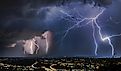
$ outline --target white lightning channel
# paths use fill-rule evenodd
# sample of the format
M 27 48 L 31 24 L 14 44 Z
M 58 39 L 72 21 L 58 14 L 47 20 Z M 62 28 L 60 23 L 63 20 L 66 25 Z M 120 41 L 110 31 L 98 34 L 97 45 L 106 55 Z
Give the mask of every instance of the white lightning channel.
M 48 53 L 48 49 L 49 47 L 48 43 L 49 43 L 47 39 L 46 40 L 46 55 Z M 46 37 L 47 37 L 47 36 L 46 35 Z
M 30 40 L 30 52 L 34 51 L 33 50 L 32 47 L 33 45 L 32 40 Z
M 112 43 L 111 38 L 114 37 L 121 36 L 121 34 L 114 35 L 103 37 L 104 36 L 101 32 L 102 29 L 99 25 L 97 21 L 98 18 L 103 14 L 106 9 L 105 8 L 101 9 L 101 10 L 95 17 L 87 18 L 83 17 L 85 18 L 80 17 L 82 18 L 76 18 L 71 15 L 68 13 L 62 10 L 60 10 L 60 12 L 70 18 L 72 19 L 70 20 L 76 20 L 76 22 L 74 23 L 77 23 L 67 29 L 65 32 L 64 37 L 63 35 L 62 42 L 64 38 L 68 35 L 69 31 L 77 27 L 81 28 L 82 27 L 87 26 L 90 22 L 92 25 L 93 33 L 92 33 L 94 41 L 95 47 L 95 55 L 97 55 L 98 45 L 95 32 L 97 31 L 100 37 L 100 38 L 102 41 L 106 41 L 107 40 L 109 45 L 110 45 L 112 49 L 112 53 L 111 53 L 113 57 L 114 55 L 114 47 Z M 85 21 L 89 21 L 85 24 L 80 24 Z M 95 27 L 99 29 L 97 30 L 95 28 Z M 77 21 L 77 19 L 78 19 L 78 20 Z

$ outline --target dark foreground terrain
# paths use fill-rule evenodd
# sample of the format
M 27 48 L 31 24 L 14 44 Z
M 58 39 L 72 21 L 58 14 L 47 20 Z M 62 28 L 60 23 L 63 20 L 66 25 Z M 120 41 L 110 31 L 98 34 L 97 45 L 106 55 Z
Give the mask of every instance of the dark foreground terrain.
M 121 71 L 121 59 L 119 58 L 112 59 L 108 58 L 87 58 L 71 57 L 65 57 L 61 58 L 0 58 L 0 71 L 2 70 L 2 71 L 6 70 L 4 71 Z

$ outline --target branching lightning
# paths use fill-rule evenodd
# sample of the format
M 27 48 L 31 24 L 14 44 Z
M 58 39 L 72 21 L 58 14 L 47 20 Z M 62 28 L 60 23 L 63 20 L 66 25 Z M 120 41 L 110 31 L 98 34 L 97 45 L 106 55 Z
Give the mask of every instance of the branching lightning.
M 83 17 L 83 19 L 81 15 L 80 18 L 76 18 L 74 17 L 70 14 L 65 11 L 61 10 L 60 11 L 60 12 L 70 18 L 70 20 L 74 20 L 76 23 L 72 26 L 68 28 L 65 32 L 63 37 L 62 40 L 62 42 L 64 38 L 68 35 L 69 31 L 77 27 L 82 28 L 80 27 L 88 26 L 90 23 L 92 26 L 92 30 L 93 30 L 92 34 L 95 46 L 95 55 L 97 55 L 98 50 L 97 52 L 99 45 L 98 47 L 98 43 L 96 37 L 96 35 L 97 37 L 96 32 L 98 32 L 100 38 L 104 43 L 104 41 L 108 41 L 108 43 L 110 46 L 112 50 L 112 54 L 111 52 L 112 56 L 114 56 L 114 47 L 112 43 L 111 38 L 118 36 L 121 36 L 121 34 L 113 35 L 104 37 L 104 36 L 101 32 L 103 28 L 102 29 L 97 21 L 99 17 L 103 14 L 106 9 L 104 8 L 102 9 L 101 10 L 95 17 L 91 17 L 87 18 L 89 17 Z M 86 24 L 82 24 L 84 21 L 88 21 Z M 95 29 L 96 28 L 98 29 Z

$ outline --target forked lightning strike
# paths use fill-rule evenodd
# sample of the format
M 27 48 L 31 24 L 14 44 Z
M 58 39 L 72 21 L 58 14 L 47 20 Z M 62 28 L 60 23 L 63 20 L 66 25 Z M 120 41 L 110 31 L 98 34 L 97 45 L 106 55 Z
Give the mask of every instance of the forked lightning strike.
M 94 17 L 89 17 L 91 18 L 86 17 L 82 18 L 83 17 L 77 18 L 76 18 L 66 12 L 62 10 L 60 10 L 60 12 L 68 17 L 72 20 L 74 20 L 76 24 L 75 24 L 67 29 L 65 32 L 64 37 L 63 35 L 62 42 L 64 38 L 68 35 L 69 31 L 77 27 L 81 28 L 82 27 L 87 26 L 89 24 L 93 25 L 92 26 L 93 31 L 92 34 L 95 45 L 95 55 L 97 55 L 97 51 L 99 46 L 98 45 L 96 37 L 96 32 L 97 31 L 100 37 L 100 38 L 103 42 L 107 40 L 109 45 L 111 46 L 112 52 L 112 56 L 114 56 L 114 47 L 112 43 L 111 38 L 118 36 L 121 36 L 121 34 L 114 35 L 103 37 L 104 35 L 101 33 L 102 29 L 99 25 L 97 21 L 98 18 L 104 13 L 105 9 L 104 7 L 102 10 L 101 8 L 101 11 Z M 82 24 L 84 21 L 88 21 L 86 24 Z M 95 28 L 95 27 L 99 29 L 96 30 Z

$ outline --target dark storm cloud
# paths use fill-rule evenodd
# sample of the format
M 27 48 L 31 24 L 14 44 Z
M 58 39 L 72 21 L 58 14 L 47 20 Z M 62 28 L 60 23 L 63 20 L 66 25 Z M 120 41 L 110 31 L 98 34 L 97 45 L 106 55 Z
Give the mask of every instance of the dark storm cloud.
M 30 18 L 34 18 L 38 17 L 37 11 L 39 11 L 37 10 L 45 6 L 57 5 L 57 3 L 61 3 L 65 2 L 72 1 L 74 2 L 75 0 L 1 0 L 0 3 L 0 19 L 1 23 L 0 25 L 1 29 L 8 26 L 8 25 L 12 25 L 10 23 L 15 21 L 24 20 L 28 20 Z M 40 19 L 44 19 L 44 18 L 46 14 L 46 12 L 42 11 L 44 12 L 39 13 L 40 15 L 39 14 Z M 99 2 L 103 4 L 104 3 L 110 3 L 111 0 L 107 0 L 105 1 Z M 89 2 L 86 0 L 84 0 L 84 2 Z M 92 1 L 95 1 L 97 3 L 95 0 Z M 31 25 L 30 23 L 29 25 Z M 77 1 L 79 0 L 76 0 Z M 83 0 L 82 1 L 83 3 Z
M 30 34 L 35 33 L 36 35 L 36 32 L 41 32 L 45 29 L 46 29 L 46 26 L 43 20 L 46 18 L 46 13 L 50 10 L 46 9 L 41 9 L 41 8 L 52 5 L 52 4 L 56 3 L 56 0 L 0 0 L 0 39 L 1 37 L 0 41 L 3 44 L 0 44 L 1 45 L 5 45 L 7 43 L 12 43 L 8 41 L 15 38 L 18 39 L 18 37 L 21 33 L 21 35 L 26 32 L 26 33 Z M 30 32 L 32 33 L 27 33 Z M 29 37 L 28 34 L 27 36 Z M 17 40 L 13 41 L 14 42 Z M 37 33 L 39 34 L 41 33 Z M 25 39 L 24 37 L 23 39 Z M 30 37 L 31 39 L 31 36 Z
M 60 15 L 57 11 L 53 11 L 56 9 L 54 7 L 51 11 L 48 7 L 55 6 L 58 2 L 56 1 L 60 1 L 61 2 L 62 0 L 2 0 L 4 1 L 0 0 L 0 46 L 1 50 L 0 51 L 2 56 L 2 53 L 5 53 L 5 55 L 12 55 L 16 56 L 21 54 L 16 54 L 10 53 L 12 54 L 7 54 L 7 51 L 3 51 L 7 49 L 9 49 L 8 50 L 17 52 L 18 48 L 11 48 L 13 49 L 7 48 L 2 48 L 2 46 L 4 46 L 8 44 L 16 42 L 17 40 L 26 39 L 32 38 L 34 35 L 38 35 L 45 29 L 53 30 L 55 34 L 55 32 L 61 32 L 70 26 L 65 24 L 70 22 L 60 20 L 59 22 L 58 18 L 61 14 Z M 91 30 L 88 26 L 87 28 L 82 28 L 82 30 L 80 30 L 76 29 L 70 32 L 68 37 L 63 40 L 64 46 L 61 48 L 59 48 L 63 50 L 59 52 L 57 50 L 57 56 L 60 54 L 64 55 L 68 55 L 72 56 L 76 54 L 81 55 L 90 56 L 94 55 L 94 49 L 93 47 L 94 45 L 92 41 L 93 40 L 90 35 L 92 31 Z M 117 1 L 112 4 L 115 6 L 110 6 L 110 2 L 108 3 L 109 0 L 105 0 L 106 2 L 109 6 L 109 9 L 108 7 L 106 13 L 104 13 L 104 16 L 111 15 L 115 16 L 115 14 L 118 19 L 119 17 L 119 23 L 121 22 L 120 20 L 119 9 L 121 12 L 120 3 Z M 113 25 L 108 24 L 105 22 L 104 24 L 104 21 L 109 17 L 103 17 L 103 20 L 101 17 L 101 22 L 103 22 L 101 26 L 105 28 L 105 31 L 112 34 L 112 31 L 117 32 L 117 29 L 119 33 L 120 31 L 120 24 L 117 25 L 117 26 L 113 24 Z M 55 37 L 55 41 L 61 40 L 62 36 L 63 35 L 58 35 Z M 108 50 L 108 48 L 100 47 L 103 48 L 99 50 L 104 50 L 99 53 L 106 53 L 105 49 L 106 50 Z M 121 42 L 117 42 L 121 39 L 116 38 L 118 39 L 114 40 L 116 41 L 114 44 L 119 43 Z M 58 43 L 56 46 L 59 46 L 60 44 L 61 43 L 55 42 Z M 84 6 L 79 5 L 78 8 L 82 7 Z M 108 23 L 112 23 L 112 19 L 111 21 L 108 21 Z M 118 47 L 120 46 L 120 44 L 114 46 Z M 117 28 L 113 28 L 114 26 L 119 27 Z M 83 15 L 86 12 L 82 12 Z M 91 46 L 92 46 L 92 48 L 88 47 Z M 49 29 L 48 27 L 47 25 L 49 25 Z M 119 49 L 121 48 L 117 48 L 115 49 Z M 57 16 L 59 16 L 58 17 L 54 17 Z M 117 51 L 120 52 L 120 50 Z M 93 0 L 96 1 L 98 0 Z M 70 7 L 69 10 L 70 12 Z M 49 12 L 49 17 L 48 15 Z M 74 42 L 76 41 L 77 43 Z M 81 0 L 83 1 L 85 0 Z M 75 7 L 74 5 L 73 7 Z M 88 12 L 87 14 L 89 14 Z M 51 12 L 53 13 L 50 13 Z M 117 13 L 114 13 L 115 12 Z
M 15 42 L 20 39 L 27 39 L 25 38 L 27 37 L 23 38 L 25 37 L 21 38 L 23 37 L 19 36 L 25 33 L 32 34 L 32 33 L 34 34 L 33 37 L 35 34 L 33 33 L 39 32 L 40 32 L 44 29 L 42 28 L 45 27 L 43 20 L 46 14 L 46 11 L 40 12 L 38 17 L 36 13 L 37 11 L 38 10 L 33 10 L 31 9 L 35 9 L 37 8 L 32 8 L 33 2 L 32 4 L 31 0 L 1 0 L 0 3 L 0 39 L 1 45 L 0 43 L 1 47 L 3 44 L 3 46 L 8 44 L 11 43 Z M 31 37 L 30 38 L 33 36 L 32 35 L 24 35 L 24 36 L 28 36 L 27 38 Z M 15 40 L 12 40 L 13 39 Z M 13 42 L 10 42 L 11 41 Z
M 22 48 L 6 48 L 6 46 L 8 46 L 10 44 L 14 43 L 19 40 L 25 39 L 29 39 L 33 37 L 35 35 L 40 35 L 43 30 L 46 26 L 43 21 L 43 19 L 44 19 L 46 15 L 46 11 L 42 11 L 41 13 L 41 10 L 38 17 L 37 12 L 37 8 L 35 8 L 36 2 L 35 3 L 31 0 L 0 0 L 0 56 L 21 56 L 22 50 L 23 52 Z M 41 6 L 38 8 L 41 9 Z

